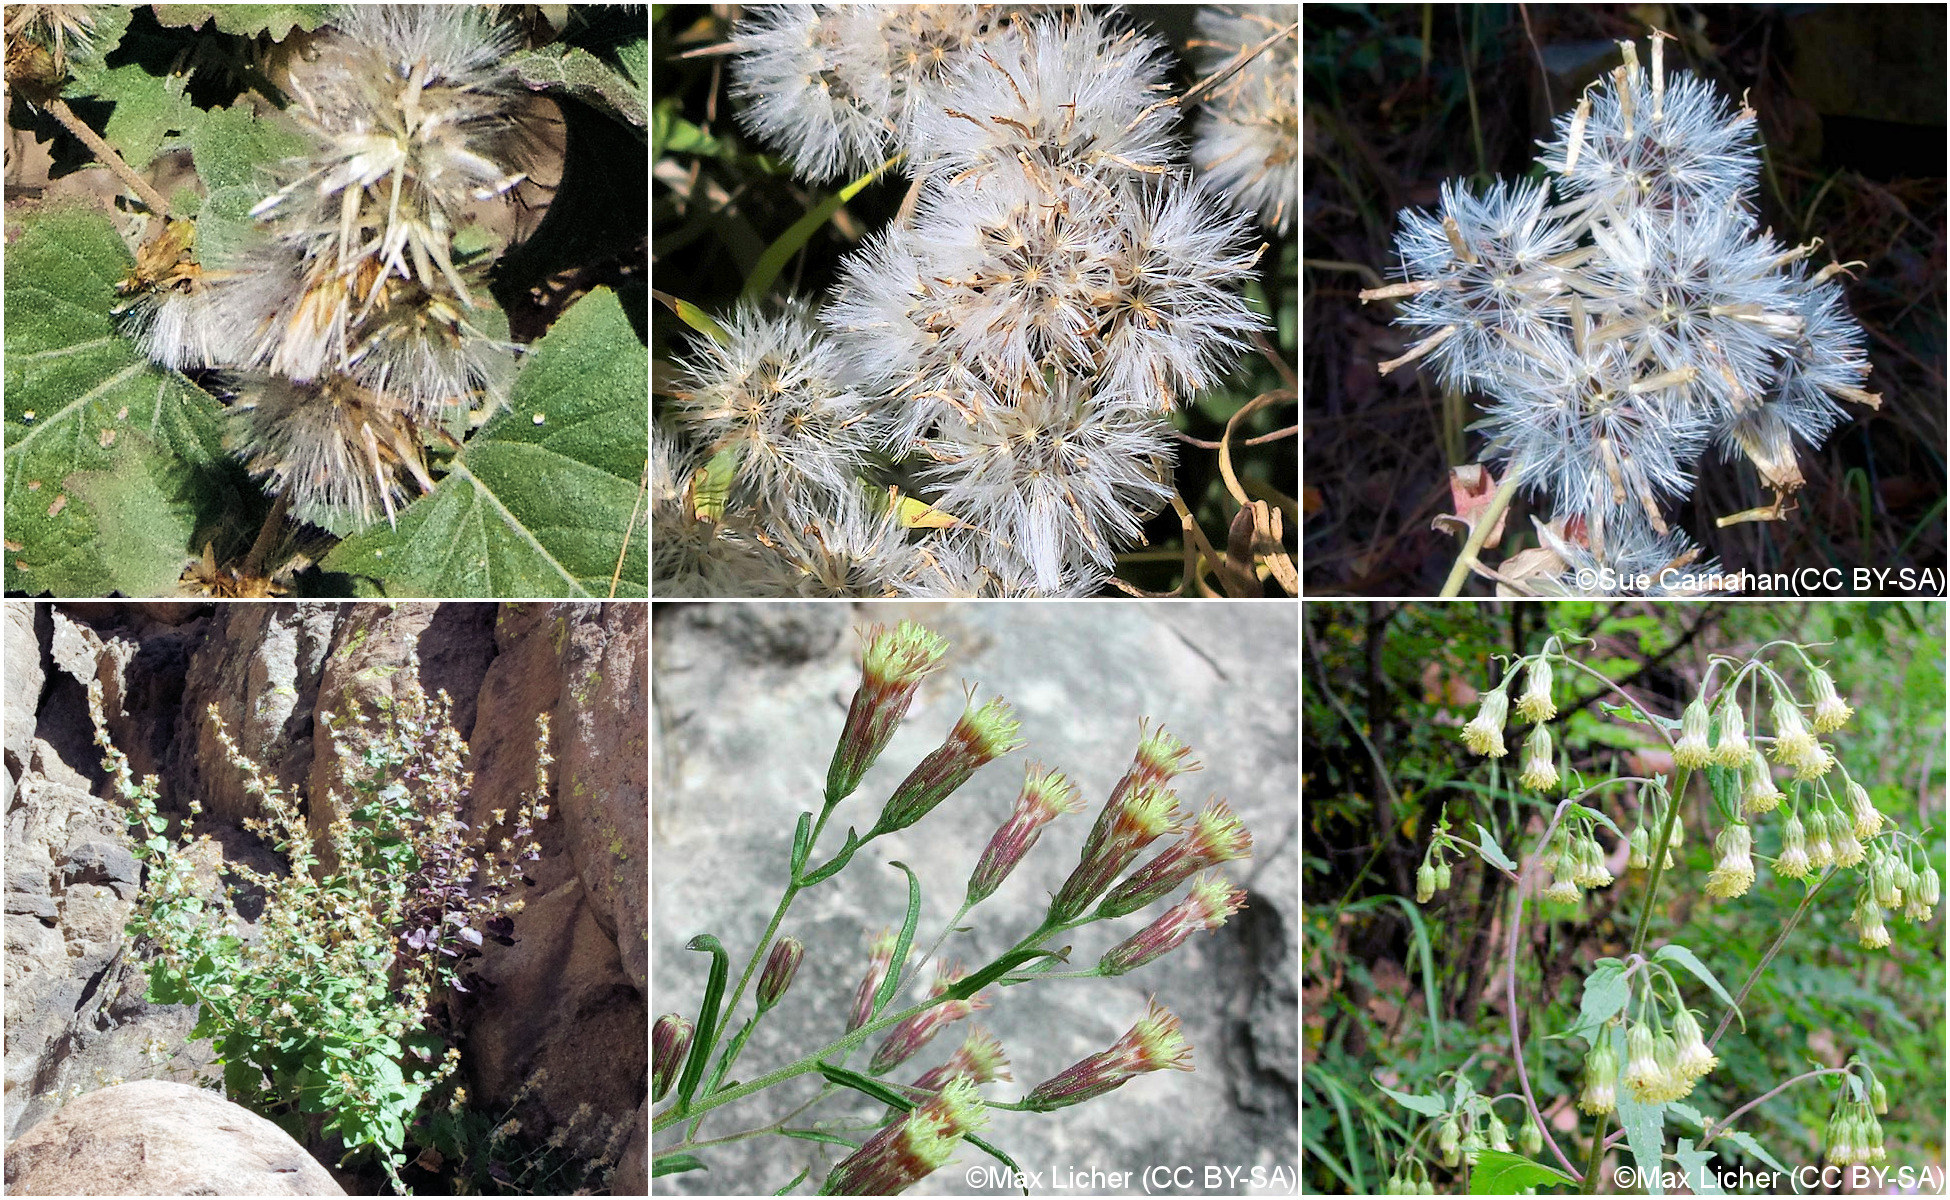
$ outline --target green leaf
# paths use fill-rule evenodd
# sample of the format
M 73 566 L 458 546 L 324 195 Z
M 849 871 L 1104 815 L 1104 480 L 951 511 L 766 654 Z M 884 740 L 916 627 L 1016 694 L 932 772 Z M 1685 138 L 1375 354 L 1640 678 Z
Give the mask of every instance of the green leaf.
M 809 1167 L 800 1171 L 792 1180 L 777 1190 L 774 1195 L 782 1196 L 788 1194 L 801 1183 L 805 1181 L 809 1174 Z
M 169 135 L 189 128 L 197 118 L 197 110 L 185 95 L 188 75 L 154 75 L 136 62 L 108 68 L 104 61 L 81 67 L 65 91 L 68 96 L 94 96 L 113 101 L 113 108 L 99 132 L 133 170 L 146 170 Z
M 900 869 L 908 878 L 908 904 L 902 928 L 898 936 L 891 961 L 892 969 L 888 971 L 874 994 L 869 1020 L 876 1016 L 898 989 L 904 975 L 921 909 L 921 888 L 917 877 L 907 865 L 898 861 L 891 861 L 889 865 Z
M 1714 1151 L 1697 1149 L 1691 1139 L 1679 1139 L 1674 1156 L 1683 1169 L 1688 1190 L 1695 1195 L 1724 1195 L 1715 1173 L 1708 1168 L 1715 1155 Z
M 1635 1100 L 1628 1089 L 1620 1086 L 1617 1095 L 1617 1114 L 1638 1172 L 1636 1185 L 1642 1187 L 1651 1195 L 1663 1195 L 1662 1170 L 1664 1104 L 1646 1105 Z M 1626 1061 L 1623 1030 L 1615 1027 L 1610 1030 L 1615 1051 L 1620 1062 Z
M 792 1138 L 842 1146 L 857 1150 L 859 1143 L 836 1135 L 813 1129 L 781 1129 L 777 1131 L 780 1135 Z
M 802 888 L 810 887 L 826 880 L 845 867 L 859 847 L 864 844 L 853 828 L 849 827 L 844 844 L 834 856 L 820 867 L 799 880 Z
M 1392 1099 L 1415 1112 L 1431 1117 L 1440 1116 L 1449 1111 L 1447 1104 L 1439 1097 L 1417 1096 L 1396 1091 L 1376 1082 L 1375 1086 Z
M 294 27 L 306 31 L 314 30 L 328 20 L 334 6 L 322 4 L 158 4 L 153 6 L 158 23 L 168 27 L 199 28 L 213 19 L 215 28 L 224 33 L 252 37 L 269 32 L 274 41 L 283 41 Z
M 905 1112 L 916 1107 L 915 1101 L 881 1082 L 840 1066 L 822 1061 L 818 1065 L 818 1070 L 829 1082 L 861 1092 L 876 1100 Z
M 185 133 L 198 176 L 208 188 L 250 187 L 256 189 L 260 200 L 266 191 L 264 169 L 285 159 L 306 152 L 307 140 L 287 121 L 260 115 L 247 100 L 239 100 L 230 107 L 200 112 Z
M 1724 1140 L 1730 1142 L 1785 1176 L 1790 1170 L 1771 1154 L 1752 1136 L 1742 1131 L 1724 1131 L 1714 1134 L 1715 1140 Z
M 1488 829 L 1478 822 L 1475 826 L 1479 836 L 1479 851 L 1484 860 L 1506 871 L 1514 873 L 1518 868 L 1502 849 Z
M 477 596 L 606 596 L 647 594 L 647 539 L 640 502 L 648 454 L 648 357 L 612 291 L 599 288 L 572 306 L 535 348 L 515 383 L 509 409 L 493 419 L 456 455 L 446 479 L 400 514 L 397 530 L 381 524 L 345 540 L 322 562 L 325 569 L 373 578 L 390 595 Z
M 1040 958 L 1064 959 L 1064 952 L 1048 950 L 1016 949 L 1008 952 L 987 966 L 952 985 L 946 994 L 956 999 L 968 999 L 992 982 L 1014 971 L 1024 963 Z
M 1689 949 L 1676 943 L 1668 943 L 1654 953 L 1653 960 L 1668 963 L 1674 963 L 1686 969 L 1702 982 L 1724 1003 L 1739 1016 L 1739 1011 L 1730 996 L 1714 975 Z M 1744 1017 L 1740 1018 L 1744 1030 Z
M 1477 1162 L 1470 1172 L 1470 1195 L 1514 1195 L 1521 1189 L 1541 1184 L 1551 1186 L 1576 1186 L 1577 1181 L 1560 1171 L 1516 1154 L 1491 1150 L 1479 1151 Z
M 711 953 L 712 961 L 695 1028 L 692 1046 L 680 1079 L 676 1106 L 679 1111 L 687 1110 L 702 1076 L 716 1037 L 719 1008 L 727 980 L 729 957 L 721 943 L 713 935 L 699 934 L 687 943 L 687 949 Z
M 1440 985 L 1434 968 L 1431 942 L 1427 925 L 1417 905 L 1412 904 L 1407 897 L 1392 897 L 1403 910 L 1411 927 L 1423 975 L 1425 1007 L 1429 1016 L 1431 1037 L 1434 1048 L 1440 1049 L 1442 1045 L 1442 1023 L 1440 1019 L 1442 1008 Z
M 1582 804 L 1573 804 L 1567 807 L 1567 815 L 1581 816 L 1599 824 L 1621 838 L 1628 837 L 1609 816 L 1598 810 Z
M 695 1156 L 687 1153 L 666 1155 L 653 1161 L 652 1176 L 654 1177 L 691 1171 L 708 1169 L 704 1163 Z
M 647 79 L 647 40 L 635 40 L 617 49 L 621 70 L 583 48 L 556 44 L 518 52 L 510 57 L 509 64 L 523 84 L 532 90 L 567 93 L 641 128 L 646 125 L 648 110 Z
M 1623 1010 L 1630 993 L 1630 986 L 1623 974 L 1623 964 L 1620 960 L 1607 958 L 1598 961 L 1586 978 L 1578 1020 L 1567 1032 L 1567 1036 L 1582 1037 L 1594 1043 L 1607 1022 Z
M 791 875 L 796 879 L 802 870 L 810 851 L 812 816 L 810 812 L 802 812 L 795 829 L 793 846 L 791 851 L 790 864 Z
M 899 160 L 899 155 L 889 159 L 817 204 L 766 249 L 749 276 L 743 293 L 746 298 L 757 298 L 764 295 L 790 260 L 823 225 L 847 202 Z
M 221 444 L 221 405 L 178 374 L 155 369 L 115 330 L 111 312 L 117 300 L 115 286 L 134 262 L 105 216 L 94 210 L 56 207 L 23 220 L 7 250 L 5 284 L 10 310 L 5 326 L 6 588 L 63 595 L 160 594 L 175 590 L 167 561 L 179 569 L 193 551 L 190 529 L 223 516 L 231 495 L 222 475 L 229 465 Z

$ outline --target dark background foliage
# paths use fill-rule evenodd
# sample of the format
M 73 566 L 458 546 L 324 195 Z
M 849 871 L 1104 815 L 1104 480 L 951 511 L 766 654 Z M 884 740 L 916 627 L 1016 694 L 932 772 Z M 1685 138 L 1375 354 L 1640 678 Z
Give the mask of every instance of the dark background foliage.
M 659 288 L 718 316 L 731 310 L 764 251 L 812 208 L 845 184 L 808 185 L 737 123 L 728 56 L 704 52 L 729 40 L 737 6 L 658 6 L 653 21 L 652 252 Z M 781 273 L 769 293 L 823 297 L 841 276 L 841 260 L 896 217 L 911 179 L 897 170 L 870 184 L 817 230 Z M 1248 493 L 1283 508 L 1288 552 L 1297 544 L 1297 453 L 1291 436 L 1249 448 L 1236 444 L 1294 424 L 1290 404 L 1272 404 L 1246 416 L 1235 435 L 1232 461 Z M 1258 266 L 1259 280 L 1245 289 L 1250 306 L 1276 324 L 1266 336 L 1290 372 L 1297 359 L 1298 234 L 1279 236 L 1255 225 L 1252 232 L 1267 244 Z M 1255 396 L 1293 384 L 1261 354 L 1247 355 L 1222 386 L 1195 399 L 1173 417 L 1180 434 L 1214 444 L 1231 416 Z M 1227 523 L 1238 506 L 1227 497 L 1216 451 L 1180 442 L 1175 485 L 1208 537 L 1223 552 Z M 1175 586 L 1183 560 L 1179 520 L 1168 505 L 1145 526 L 1146 545 L 1119 556 L 1118 575 L 1149 591 Z M 1134 24 L 1162 35 L 1181 58 L 1170 79 L 1179 92 L 1198 79 L 1181 56 L 1194 11 L 1186 5 L 1143 5 L 1126 8 Z M 693 335 L 668 309 L 659 306 L 651 320 L 654 391 L 666 392 L 670 358 L 684 353 Z M 1178 131 L 1189 136 L 1189 118 Z
M 1503 984 L 1510 893 L 1504 878 L 1473 859 L 1453 860 L 1453 887 L 1417 906 L 1413 878 L 1440 815 L 1462 832 L 1481 820 L 1512 857 L 1532 852 L 1548 810 L 1536 795 L 1515 787 L 1513 757 L 1492 763 L 1466 752 L 1459 733 L 1501 671 L 1490 656 L 1537 651 L 1551 632 L 1567 630 L 1597 641 L 1580 659 L 1607 674 L 1653 713 L 1674 718 L 1696 690 L 1710 653 L 1746 654 L 1773 638 L 1833 643 L 1820 651 L 1857 716 L 1831 741 L 1888 819 L 1923 840 L 1940 871 L 1944 865 L 1944 612 L 1942 604 L 1732 604 L 1568 602 L 1548 604 L 1310 604 L 1303 625 L 1303 1141 L 1309 1189 L 1377 1192 L 1418 1118 L 1373 1085 L 1428 1096 L 1460 1069 L 1484 1095 L 1517 1092 Z M 1861 1053 L 1886 1080 L 1892 1105 L 1883 1119 L 1890 1166 L 1941 1167 L 1944 1124 L 1944 916 L 1922 927 L 1892 917 L 1890 948 L 1867 952 L 1848 927 L 1853 879 L 1827 885 L 1743 1004 L 1746 1026 L 1732 1025 L 1715 1049 L 1723 1062 L 1686 1101 L 1710 1116 L 1722 1116 L 1793 1075 Z M 1619 882 L 1588 894 L 1576 919 L 1525 923 L 1518 978 L 1529 1079 L 1560 1146 L 1582 1166 L 1591 1123 L 1573 1109 L 1584 1041 L 1546 1038 L 1571 1026 L 1590 963 L 1626 951 L 1643 902 L 1644 874 L 1624 871 L 1612 834 L 1598 832 Z M 1703 900 L 1700 891 L 1712 861 L 1709 805 L 1696 787 L 1683 804 L 1688 831 L 1646 942 L 1688 945 L 1734 993 L 1805 894 L 1759 860 L 1755 887 L 1738 900 Z M 1671 769 L 1636 753 L 1646 735 L 1599 711 L 1597 686 L 1560 670 L 1555 731 L 1570 763 L 1588 780 Z M 1834 1085 L 1803 1082 L 1744 1116 L 1739 1126 L 1788 1166 L 1816 1163 Z M 1606 813 L 1628 832 L 1637 820 L 1621 789 L 1600 794 Z M 1716 1024 L 1722 1007 L 1688 978 L 1686 996 Z M 1756 856 L 1779 846 L 1776 818 L 1762 818 Z M 1720 1141 L 1718 1165 L 1761 1166 Z M 1436 1188 L 1461 1191 L 1460 1178 L 1431 1165 Z M 1497 1106 L 1514 1135 L 1518 1104 Z
M 1433 207 L 1442 180 L 1539 177 L 1536 143 L 1591 79 L 1620 62 L 1616 40 L 1643 40 L 1654 26 L 1674 35 L 1665 63 L 1703 75 L 1757 110 L 1763 162 L 1757 204 L 1762 223 L 1788 244 L 1823 238 L 1815 261 L 1866 262 L 1845 285 L 1850 308 L 1864 327 L 1880 412 L 1856 410 L 1819 450 L 1797 445 L 1807 483 L 1787 521 L 1715 527 L 1715 518 L 1769 501 L 1752 469 L 1708 456 L 1678 521 L 1730 570 L 1944 564 L 1945 16 L 1941 6 L 1519 5 L 1309 5 L 1303 22 L 1305 294 L 1305 584 L 1310 593 L 1433 595 L 1460 547 L 1452 536 L 1431 530 L 1431 517 L 1451 510 L 1447 471 L 1478 453 L 1470 398 L 1447 398 L 1427 374 L 1405 369 L 1383 379 L 1374 367 L 1407 347 L 1387 301 L 1363 306 L 1355 292 L 1394 278 L 1396 214 L 1404 207 Z M 1520 499 L 1502 549 L 1535 543 Z

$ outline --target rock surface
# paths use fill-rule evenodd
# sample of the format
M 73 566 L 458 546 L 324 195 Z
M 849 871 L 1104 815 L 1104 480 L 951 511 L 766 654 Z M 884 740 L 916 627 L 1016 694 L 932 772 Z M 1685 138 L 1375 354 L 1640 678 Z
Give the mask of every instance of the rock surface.
M 643 605 L 344 604 L 216 604 L 163 612 L 141 605 L 39 605 L 37 736 L 17 752 L 9 707 L 7 881 L 7 1131 L 16 1132 L 77 1091 L 157 1071 L 122 1044 L 182 1046 L 194 1013 L 143 1004 L 144 976 L 122 953 L 121 935 L 136 883 L 120 808 L 108 799 L 77 673 L 104 681 L 111 732 L 138 772 L 160 776 L 165 812 L 181 815 L 192 797 L 204 804 L 197 830 L 212 834 L 226 858 L 277 871 L 285 864 L 238 824 L 257 810 L 216 742 L 213 703 L 230 734 L 284 785 L 300 791 L 315 832 L 331 822 L 335 759 L 319 716 L 396 695 L 411 682 L 450 693 L 455 726 L 468 741 L 475 787 L 465 819 L 478 829 L 535 787 L 535 716 L 547 711 L 553 722 L 552 816 L 538 827 L 542 852 L 510 948 L 491 945 L 477 967 L 485 985 L 455 1006 L 465 1035 L 464 1071 L 477 1107 L 499 1113 L 518 1103 L 524 1128 L 544 1135 L 575 1122 L 571 1149 L 621 1160 L 612 1185 L 620 1195 L 646 1192 L 647 850 L 645 750 L 648 617 Z M 9 605 L 9 706 L 18 641 L 34 633 L 34 612 L 16 616 Z
M 1251 905 L 1217 933 L 1200 935 L 1164 958 L 1118 980 L 1055 981 L 988 993 L 993 1007 L 972 1018 L 998 1035 L 1013 1065 L 1014 1081 L 983 1088 L 990 1098 L 1010 1101 L 1071 1063 L 1111 1045 L 1156 999 L 1181 1017 L 1198 1069 L 1140 1077 L 1107 1097 L 1048 1116 L 993 1111 L 987 1137 L 1056 1190 L 1050 1171 L 1139 1171 L 1155 1165 L 1195 1169 L 1157 1191 L 1204 1190 L 1205 1166 L 1282 1168 L 1288 1191 L 1297 1161 L 1297 630 L 1292 606 L 1105 603 L 963 605 L 660 605 L 655 639 L 653 1012 L 695 1013 L 710 958 L 683 948 L 695 933 L 714 932 L 731 953 L 733 983 L 776 904 L 797 814 L 816 807 L 832 746 L 858 678 L 859 640 L 848 627 L 916 618 L 951 642 L 946 668 L 923 684 L 906 723 L 819 844 L 825 858 L 850 824 L 865 829 L 894 785 L 944 735 L 963 705 L 962 678 L 1014 705 L 1027 746 L 984 770 L 920 824 L 874 844 L 834 880 L 800 896 L 782 927 L 809 948 L 790 992 L 759 1028 L 733 1075 L 750 1079 L 842 1034 L 871 934 L 902 919 L 907 881 L 887 860 L 906 861 L 924 887 L 918 940 L 924 948 L 953 914 L 984 843 L 1007 814 L 1029 758 L 1062 770 L 1083 789 L 1085 813 L 1059 819 L 999 891 L 967 920 L 975 932 L 945 944 L 943 957 L 976 966 L 1032 928 L 1069 870 L 1097 809 L 1130 760 L 1145 715 L 1190 743 L 1205 769 L 1177 781 L 1185 805 L 1226 796 L 1255 835 L 1254 859 L 1227 867 Z M 810 1167 L 816 1185 L 837 1148 L 778 1138 L 741 1143 L 734 1154 L 700 1151 L 710 1169 L 659 1178 L 659 1193 L 763 1194 Z M 702 1136 L 763 1124 L 817 1093 L 812 1083 L 798 1080 L 712 1115 Z M 1079 968 L 1162 912 L 1162 903 L 1136 916 L 1069 934 Z M 965 1171 L 993 1161 L 968 1148 L 924 1186 L 932 1194 L 994 1194 L 1007 1189 L 969 1185 Z M 905 1081 L 945 1059 L 966 1029 L 958 1024 L 890 1076 Z M 1145 1190 L 1137 1176 L 1095 1179 L 1084 1191 L 1119 1193 Z M 1252 1191 L 1244 1179 L 1210 1190 Z
M 209 1091 L 177 1083 L 144 1081 L 109 1087 L 86 1095 L 38 1123 L 6 1147 L 5 1186 L 12 1195 L 158 1196 L 345 1195 L 330 1173 L 278 1126 Z

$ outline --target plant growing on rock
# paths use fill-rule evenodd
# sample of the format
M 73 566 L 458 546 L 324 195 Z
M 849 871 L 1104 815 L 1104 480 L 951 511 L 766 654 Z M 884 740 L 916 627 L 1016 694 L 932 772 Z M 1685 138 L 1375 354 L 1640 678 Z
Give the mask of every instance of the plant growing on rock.
M 1730 1025 L 1760 1029 L 1751 1002 L 1757 984 L 1826 889 L 1852 891 L 1849 939 L 1871 954 L 1891 946 L 1890 920 L 1927 924 L 1941 898 L 1937 838 L 1901 827 L 1877 808 L 1842 735 L 1856 713 L 1807 644 L 1774 640 L 1745 655 L 1715 655 L 1677 718 L 1656 713 L 1619 686 L 1584 639 L 1560 631 L 1534 652 L 1513 658 L 1460 735 L 1471 753 L 1490 759 L 1493 773 L 1515 752 L 1518 787 L 1543 799 L 1538 819 L 1521 822 L 1530 844 L 1512 859 L 1489 824 L 1440 819 L 1416 875 L 1417 901 L 1426 905 L 1452 886 L 1457 865 L 1477 857 L 1513 888 L 1501 982 L 1517 1090 L 1492 1097 L 1463 1069 L 1435 1095 L 1381 1090 L 1424 1120 L 1386 1148 L 1389 1194 L 1429 1193 L 1432 1166 L 1474 1173 L 1463 1187 L 1478 1192 L 1630 1181 L 1605 1169 L 1607 1155 L 1622 1142 L 1639 1180 L 1683 1172 L 1696 1193 L 1718 1183 L 1713 1160 L 1732 1149 L 1783 1174 L 1762 1191 L 1786 1191 L 1786 1167 L 1740 1125 L 1743 1114 L 1804 1083 L 1834 1089 L 1824 1154 L 1834 1166 L 1887 1162 L 1878 1116 L 1888 1111 L 1888 1087 L 1868 1046 L 1839 1066 L 1816 1066 L 1763 1089 L 1722 1115 L 1699 1085 L 1719 1069 Z M 1546 923 L 1575 917 L 1588 894 L 1618 885 L 1622 877 L 1641 897 L 1626 953 L 1586 962 L 1578 1016 L 1547 1036 L 1585 1043 L 1581 1080 L 1555 1107 L 1529 1062 L 1518 966 L 1527 907 Z M 1714 948 L 1654 938 L 1654 923 L 1669 910 L 1660 887 L 1710 906 L 1735 905 L 1758 888 L 1798 889 L 1791 911 L 1739 987 L 1730 992 L 1717 975 Z M 1558 752 L 1569 716 L 1552 731 L 1566 677 L 1595 686 L 1579 703 L 1657 739 L 1649 758 L 1670 755 L 1671 770 L 1587 780 Z M 1692 805 L 1711 817 L 1712 867 L 1689 879 L 1679 849 Z M 1572 1103 L 1592 1122 L 1566 1141 L 1563 1111 Z M 1631 745 L 1645 739 L 1620 732 L 1606 744 Z M 1532 726 L 1519 740 L 1512 722 Z
M 1112 1046 L 1055 1071 L 1038 1064 L 1043 1080 L 1014 1102 L 985 1098 L 982 1087 L 1015 1078 L 1005 1047 L 983 1027 L 969 1025 L 946 1060 L 904 1082 L 894 1073 L 931 1042 L 990 1004 L 996 988 L 1123 975 L 1169 953 L 1193 934 L 1219 928 L 1246 899 L 1216 868 L 1251 854 L 1252 836 L 1223 800 L 1194 813 L 1181 812 L 1172 781 L 1198 767 L 1189 748 L 1162 728 L 1144 730 L 1130 766 L 1116 782 L 1083 838 L 1076 867 L 1052 897 L 1041 921 L 988 961 L 968 968 L 937 956 L 973 910 L 996 893 L 1057 820 L 1085 811 L 1082 789 L 1055 770 L 1031 763 L 1010 811 L 978 856 L 956 912 L 922 953 L 914 954 L 922 906 L 922 883 L 904 863 L 909 898 L 902 924 L 870 938 L 863 973 L 850 1002 L 829 1000 L 833 1040 L 748 1082 L 726 1082 L 759 1022 L 781 1004 L 810 1002 L 790 988 L 806 950 L 795 937 L 778 935 L 797 896 L 834 878 L 873 840 L 922 822 L 982 768 L 1022 745 L 1018 723 L 1004 700 L 969 701 L 945 739 L 897 785 L 864 835 L 853 826 L 824 862 L 816 854 L 821 835 L 901 725 L 920 681 L 940 668 L 947 643 L 915 623 L 866 633 L 861 676 L 831 758 L 819 810 L 802 812 L 790 841 L 784 895 L 727 998 L 731 956 L 714 935 L 699 934 L 688 946 L 713 958 L 696 1016 L 665 1013 L 653 1027 L 652 1100 L 670 1102 L 653 1116 L 652 1130 L 682 1129 L 681 1136 L 653 1153 L 653 1175 L 706 1168 L 703 1149 L 773 1134 L 832 1144 L 840 1157 L 821 1180 L 820 1194 L 897 1193 L 944 1166 L 964 1141 L 1016 1169 L 1008 1155 L 980 1137 L 992 1110 L 1045 1113 L 1101 1097 L 1152 1071 L 1192 1069 L 1191 1050 L 1174 1015 L 1155 1001 Z M 814 1097 L 771 1125 L 704 1137 L 702 1122 L 712 1111 L 813 1072 L 826 1082 Z M 1190 883 L 1174 904 L 1080 970 L 1058 971 L 1069 951 L 1047 948 L 1052 938 L 1096 923 L 1124 919 L 1172 897 Z M 844 1091 L 860 1092 L 885 1107 L 864 1124 L 814 1119 L 812 1110 Z M 894 1001 L 933 965 L 926 996 L 905 1008 Z M 738 1024 L 739 1001 L 757 977 L 754 1010 Z M 848 1068 L 848 1060 L 871 1041 L 875 1049 L 861 1069 Z M 1147 848 L 1167 839 L 1169 844 L 1140 865 Z M 810 1167 L 781 1190 L 804 1183 Z
M 236 888 L 211 882 L 197 866 L 208 857 L 193 839 L 197 801 L 172 842 L 153 775 L 136 784 L 125 756 L 108 741 L 99 682 L 88 693 L 104 764 L 127 808 L 137 855 L 147 866 L 145 882 L 127 930 L 147 947 L 150 1001 L 200 1007 L 194 1037 L 212 1039 L 229 1097 L 277 1122 L 302 1141 L 333 1134 L 345 1147 L 342 1160 L 372 1159 L 398 1189 L 409 1125 L 429 1091 L 454 1072 L 460 1058 L 431 1012 L 449 991 L 468 991 L 466 965 L 489 939 L 509 944 L 513 915 L 521 911 L 521 864 L 537 858 L 534 823 L 547 818 L 548 720 L 538 716 L 536 789 L 512 815 L 497 809 L 489 825 L 473 830 L 461 819 L 472 783 L 444 692 L 429 700 L 415 686 L 370 713 L 350 704 L 331 725 L 339 788 L 313 800 L 332 816 L 321 848 L 298 802 L 237 748 L 212 707 L 218 738 L 264 814 L 244 823 L 289 861 L 288 873 L 267 873 L 236 862 L 223 867 L 264 898 L 254 933 L 235 926 Z

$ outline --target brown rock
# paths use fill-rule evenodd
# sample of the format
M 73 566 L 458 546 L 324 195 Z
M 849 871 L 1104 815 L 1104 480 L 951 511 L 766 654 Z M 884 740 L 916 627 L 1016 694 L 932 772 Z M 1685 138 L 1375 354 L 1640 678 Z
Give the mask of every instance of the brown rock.
M 13 1195 L 345 1195 L 330 1173 L 273 1123 L 210 1092 L 183 1084 L 148 1081 L 118 1085 L 85 1095 L 32 1127 L 6 1148 L 6 1190 Z

